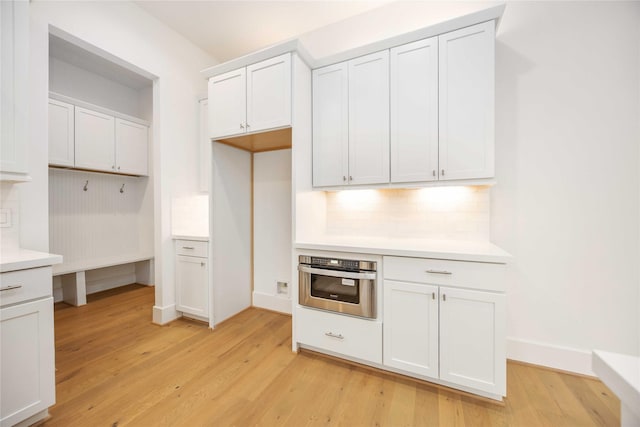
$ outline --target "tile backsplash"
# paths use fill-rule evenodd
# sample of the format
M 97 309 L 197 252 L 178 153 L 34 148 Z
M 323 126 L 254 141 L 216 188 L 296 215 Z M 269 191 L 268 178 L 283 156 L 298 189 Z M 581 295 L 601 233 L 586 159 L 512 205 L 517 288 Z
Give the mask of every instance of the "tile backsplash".
M 0 247 L 2 251 L 6 251 L 14 249 L 18 249 L 20 245 L 19 240 L 19 189 L 17 185 L 10 182 L 0 182 L 0 207 L 3 211 L 3 218 L 5 214 L 7 223 L 0 226 Z
M 490 240 L 490 191 L 488 186 L 469 186 L 467 187 L 434 187 L 415 189 L 354 190 L 326 193 L 327 214 L 326 219 L 326 234 L 330 236 L 360 236 L 390 238 L 414 238 L 464 240 Z

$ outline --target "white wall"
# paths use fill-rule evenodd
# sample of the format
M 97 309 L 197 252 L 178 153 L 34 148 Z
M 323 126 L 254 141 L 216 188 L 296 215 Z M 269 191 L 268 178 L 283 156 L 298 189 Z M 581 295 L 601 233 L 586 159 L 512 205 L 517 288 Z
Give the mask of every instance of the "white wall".
M 140 95 L 141 91 L 129 87 L 66 62 L 57 58 L 50 57 L 49 64 L 49 90 L 125 114 L 136 117 L 142 118 L 142 112 L 150 108 L 143 108 L 143 101 L 151 105 L 151 97 L 144 97 Z
M 25 247 L 48 250 L 47 146 L 48 48 L 49 25 L 61 30 L 156 77 L 153 92 L 153 177 L 155 228 L 156 304 L 154 308 L 154 322 L 164 323 L 177 316 L 175 309 L 173 250 L 170 225 L 171 198 L 197 192 L 198 150 L 198 96 L 206 91 L 206 82 L 201 77 L 198 71 L 216 63 L 214 59 L 132 3 L 128 2 L 39 2 L 31 2 L 31 122 L 40 125 L 32 126 L 30 161 L 33 182 L 24 186 L 21 192 L 21 244 Z
M 253 154 L 253 258 L 254 262 L 253 281 L 253 305 L 282 312 L 291 313 L 290 293 L 292 264 L 291 244 L 292 240 L 291 213 L 291 149 Z M 287 282 L 289 286 L 285 294 L 277 294 L 277 281 Z
M 517 2 L 509 5 L 498 34 L 496 87 L 498 184 L 493 195 L 493 240 L 515 256 L 509 293 L 508 353 L 511 357 L 583 372 L 590 371 L 589 351 L 595 348 L 637 355 L 640 350 L 638 341 L 639 225 L 638 170 L 640 55 L 640 3 L 591 3 Z
M 590 351 L 595 348 L 631 354 L 640 353 L 639 284 L 639 172 L 640 62 L 640 2 L 509 2 L 497 33 L 496 60 L 496 186 L 491 189 L 491 240 L 514 255 L 508 291 L 508 357 L 578 372 L 590 373 Z M 312 55 L 329 55 L 488 6 L 484 3 L 397 2 L 304 35 L 302 39 Z

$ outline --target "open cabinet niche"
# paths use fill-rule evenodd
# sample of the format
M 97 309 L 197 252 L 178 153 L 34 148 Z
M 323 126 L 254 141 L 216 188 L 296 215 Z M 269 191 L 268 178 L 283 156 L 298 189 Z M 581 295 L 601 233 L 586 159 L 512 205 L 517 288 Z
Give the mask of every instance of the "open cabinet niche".
M 69 166 L 62 167 L 50 157 L 49 180 L 49 223 L 51 252 L 63 255 L 64 262 L 54 268 L 54 297 L 56 301 L 64 300 L 75 305 L 86 303 L 86 294 L 132 283 L 153 284 L 154 220 L 153 205 L 153 139 L 151 122 L 153 118 L 153 81 L 112 60 L 109 54 L 52 28 L 49 36 L 49 87 L 50 93 L 49 140 L 56 136 L 54 126 L 60 126 L 54 105 L 68 105 L 67 111 L 62 113 L 69 121 L 68 134 L 70 139 L 68 153 L 77 155 L 77 128 L 74 123 L 79 111 L 91 110 L 106 116 L 112 116 L 116 127 L 120 118 L 128 118 L 148 128 L 146 147 L 142 153 L 145 157 L 147 173 L 135 176 L 84 170 L 74 167 L 73 158 Z M 92 136 L 91 127 L 83 131 Z
M 252 305 L 282 312 L 290 312 L 289 287 L 291 283 L 291 221 L 292 217 L 291 200 L 291 128 L 261 134 L 240 137 L 212 143 L 211 219 L 213 304 L 215 324 Z

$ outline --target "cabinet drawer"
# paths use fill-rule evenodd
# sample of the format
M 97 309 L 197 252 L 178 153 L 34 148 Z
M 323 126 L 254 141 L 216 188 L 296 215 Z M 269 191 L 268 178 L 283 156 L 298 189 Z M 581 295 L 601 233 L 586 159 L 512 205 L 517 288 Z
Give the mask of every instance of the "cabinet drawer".
M 5 306 L 39 298 L 47 297 L 52 295 L 52 271 L 51 267 L 36 268 L 2 273 L 0 275 L 0 306 Z
M 201 257 L 208 257 L 208 242 L 204 241 L 182 240 L 176 240 L 176 255 L 183 255 Z
M 455 286 L 473 289 L 500 291 L 506 291 L 505 274 L 505 264 L 445 260 L 435 259 L 399 257 L 383 257 L 384 279 L 389 279 L 448 286 Z
M 297 339 L 299 343 L 315 347 L 319 349 L 329 351 L 375 363 L 382 363 L 382 324 L 379 322 L 355 318 L 349 316 L 298 307 L 296 313 Z

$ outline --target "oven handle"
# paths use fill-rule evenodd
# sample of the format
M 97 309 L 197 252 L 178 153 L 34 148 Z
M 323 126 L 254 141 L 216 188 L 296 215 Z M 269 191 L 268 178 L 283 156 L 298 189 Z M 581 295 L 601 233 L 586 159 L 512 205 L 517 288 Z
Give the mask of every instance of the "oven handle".
M 299 265 L 298 268 L 301 272 L 320 275 L 332 277 L 352 279 L 372 280 L 376 280 L 376 272 L 360 272 L 356 273 L 354 272 L 340 271 L 321 269 L 306 266 L 302 265 Z

